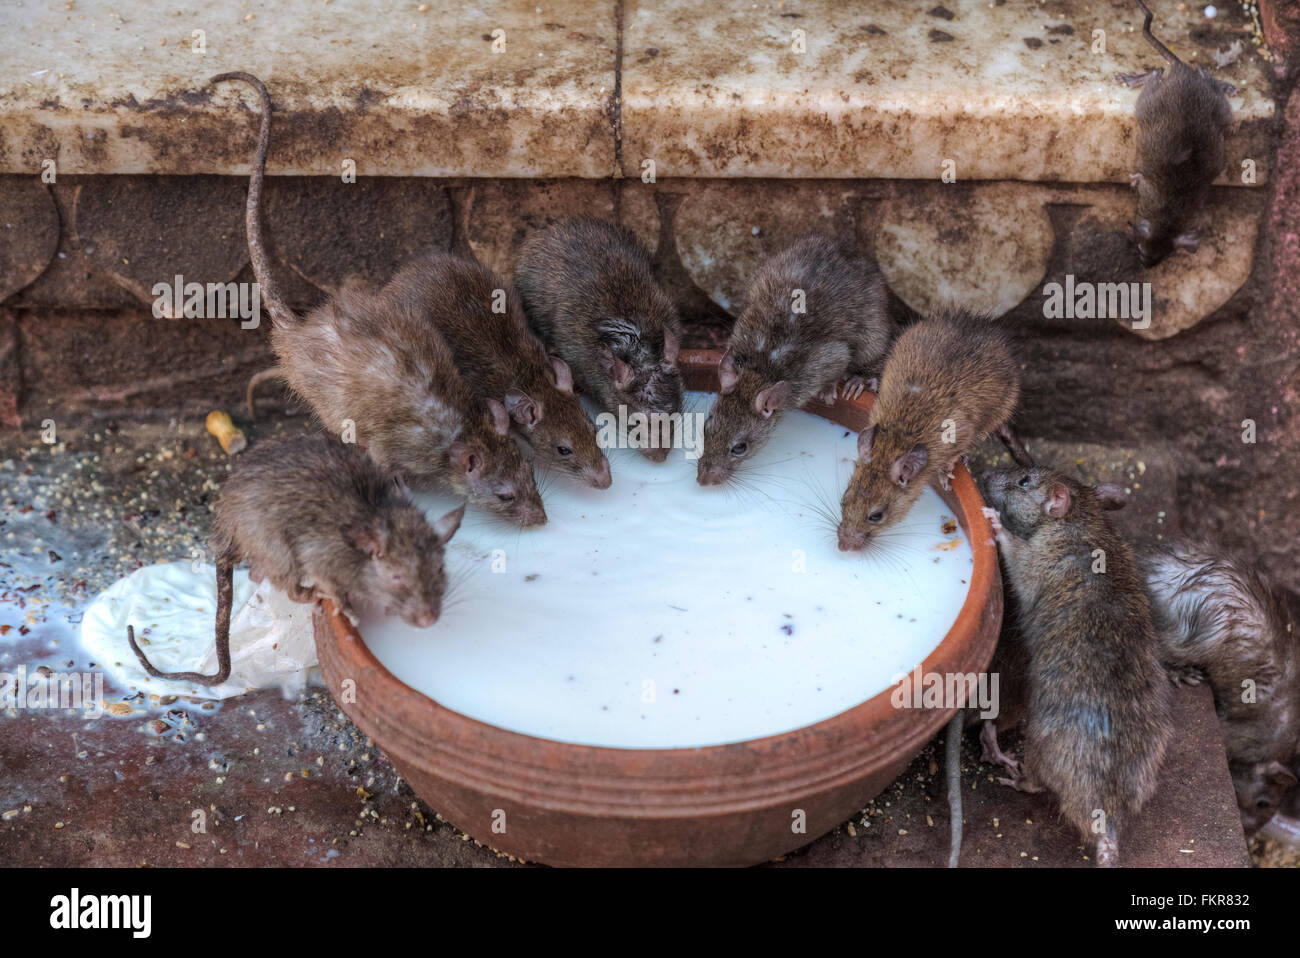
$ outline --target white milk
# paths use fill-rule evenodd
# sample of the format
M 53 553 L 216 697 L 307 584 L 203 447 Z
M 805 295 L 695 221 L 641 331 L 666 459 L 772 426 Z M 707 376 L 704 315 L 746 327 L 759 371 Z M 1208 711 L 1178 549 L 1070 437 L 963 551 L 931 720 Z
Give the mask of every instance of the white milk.
M 677 449 L 659 466 L 628 450 L 610 450 L 613 486 L 601 492 L 556 476 L 545 495 L 548 525 L 524 533 L 471 511 L 448 548 L 448 571 L 458 579 L 441 620 L 425 631 L 379 617 L 361 621 L 360 631 L 378 659 L 402 681 L 458 713 L 510 730 L 571 743 L 628 748 L 669 748 L 714 745 L 777 734 L 824 720 L 884 691 L 898 674 L 912 670 L 945 637 L 967 594 L 973 555 L 950 511 L 929 488 L 877 556 L 838 552 L 833 526 L 816 514 L 818 497 L 831 502 L 834 514 L 856 459 L 856 435 L 813 415 L 797 412 L 785 417 L 770 444 L 751 461 L 744 487 L 703 488 L 696 483 L 696 464 Z M 427 499 L 429 514 L 437 517 L 453 505 L 452 499 Z M 688 408 L 705 409 L 713 397 L 688 393 Z

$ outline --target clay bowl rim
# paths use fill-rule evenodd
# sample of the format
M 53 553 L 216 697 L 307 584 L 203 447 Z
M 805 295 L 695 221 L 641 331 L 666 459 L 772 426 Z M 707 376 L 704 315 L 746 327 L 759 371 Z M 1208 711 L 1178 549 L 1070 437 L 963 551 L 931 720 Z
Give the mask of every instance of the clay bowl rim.
M 913 755 L 953 715 L 954 708 L 898 709 L 889 701 L 899 685 L 893 684 L 865 701 L 813 724 L 758 738 L 705 746 L 674 748 L 629 748 L 570 743 L 506 729 L 456 712 L 402 682 L 375 657 L 356 628 L 326 600 L 316 626 L 317 641 L 331 641 L 327 682 L 336 699 L 340 677 L 356 677 L 355 708 L 345 709 L 377 744 L 402 765 L 412 765 L 475 790 L 589 814 L 657 818 L 675 813 L 696 816 L 710 809 L 731 810 L 848 784 L 906 751 Z M 958 465 L 949 495 L 935 487 L 955 514 L 972 547 L 973 562 L 965 599 L 945 636 L 918 665 L 923 674 L 981 673 L 987 669 L 998 630 L 985 621 L 986 611 L 996 605 L 1000 620 L 1001 583 L 991 526 L 981 510 L 984 503 L 968 470 Z M 687 388 L 715 391 L 719 350 L 682 350 L 678 360 Z M 838 399 L 831 408 L 815 401 L 808 411 L 856 431 L 866 424 L 874 397 L 867 393 L 855 400 Z M 708 802 L 698 789 L 712 771 L 727 775 L 715 802 Z M 919 713 L 907 725 L 890 724 L 904 712 Z M 517 778 L 503 782 L 498 769 L 507 763 Z M 601 779 L 607 772 L 625 775 L 627 781 Z M 837 763 L 826 758 L 837 749 L 844 752 Z M 439 730 L 437 735 L 418 735 L 418 729 Z M 700 770 L 687 779 L 683 769 Z M 369 686 L 362 695 L 362 676 Z

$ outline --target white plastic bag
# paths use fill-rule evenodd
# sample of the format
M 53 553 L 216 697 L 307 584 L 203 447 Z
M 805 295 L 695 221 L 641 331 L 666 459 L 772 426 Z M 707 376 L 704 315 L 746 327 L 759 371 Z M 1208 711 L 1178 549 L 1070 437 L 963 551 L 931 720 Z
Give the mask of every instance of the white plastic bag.
M 122 684 L 160 695 L 172 694 L 221 699 L 261 687 L 280 686 L 287 696 L 303 690 L 317 661 L 312 631 L 312 604 L 296 603 L 265 581 L 255 588 L 245 570 L 235 570 L 230 640 L 232 664 L 230 679 L 215 688 L 192 682 L 170 681 L 148 676 L 128 644 L 126 627 L 133 624 L 138 644 L 154 666 L 161 671 L 195 671 L 210 675 L 217 669 L 214 639 L 216 604 L 215 566 L 205 563 L 197 574 L 189 562 L 171 562 L 141 568 L 99 594 L 84 614 L 80 637 L 87 652 Z

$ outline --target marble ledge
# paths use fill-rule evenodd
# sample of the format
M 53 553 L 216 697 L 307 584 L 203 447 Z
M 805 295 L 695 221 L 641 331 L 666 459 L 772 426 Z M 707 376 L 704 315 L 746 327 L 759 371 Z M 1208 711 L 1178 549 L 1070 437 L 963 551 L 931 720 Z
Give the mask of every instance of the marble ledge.
M 653 159 L 657 178 L 937 179 L 950 159 L 958 179 L 1077 183 L 1125 183 L 1132 164 L 1136 91 L 1117 85 L 1111 75 L 1157 66 L 1129 0 L 937 0 L 923 4 L 782 0 L 726 5 L 687 0 L 605 0 L 599 3 L 490 0 L 475 6 L 404 3 L 379 13 L 362 0 L 302 0 L 180 5 L 154 0 L 77 0 L 58 4 L 18 0 L 0 7 L 0 173 L 35 173 L 51 158 L 60 172 L 86 174 L 246 174 L 256 128 L 250 91 L 207 86 L 209 75 L 243 69 L 263 77 L 275 99 L 277 120 L 268 168 L 272 175 L 337 175 L 348 158 L 359 176 L 639 178 Z M 1267 181 L 1273 109 L 1264 61 L 1240 5 L 1226 3 L 1213 21 L 1202 16 L 1202 5 L 1165 2 L 1158 3 L 1158 34 L 1189 62 L 1203 63 L 1238 88 L 1232 101 L 1238 123 L 1220 184 L 1238 184 L 1241 161 L 1254 160 L 1257 184 Z M 193 50 L 195 30 L 203 30 L 204 52 Z M 1092 51 L 1101 30 L 1106 52 Z

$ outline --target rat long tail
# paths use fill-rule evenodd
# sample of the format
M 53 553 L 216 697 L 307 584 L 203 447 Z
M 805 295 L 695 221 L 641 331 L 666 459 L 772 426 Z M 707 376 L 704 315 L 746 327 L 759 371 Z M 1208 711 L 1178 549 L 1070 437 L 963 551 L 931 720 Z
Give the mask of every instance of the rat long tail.
M 994 430 L 997 436 L 1010 453 L 1014 461 L 1019 465 L 1029 469 L 1035 465 L 1034 461 L 1020 439 L 1010 428 L 1006 423 Z
M 945 742 L 945 759 L 948 799 L 951 823 L 950 853 L 948 867 L 954 868 L 958 867 L 962 838 L 962 815 L 961 778 L 960 774 L 961 740 L 965 724 L 965 709 L 958 708 L 947 726 Z
M 1153 20 L 1153 13 L 1142 0 L 1137 0 L 1138 5 L 1145 15 L 1143 26 L 1143 36 L 1167 61 L 1173 64 L 1181 64 L 1182 62 L 1173 52 L 1153 35 L 1150 28 Z
M 1095 861 L 1097 867 L 1117 867 L 1119 857 L 1117 835 L 1113 822 L 1107 824 L 1104 834 L 1098 837 L 1096 846 Z
M 254 374 L 250 379 L 246 388 L 246 406 L 250 419 L 256 420 L 255 405 L 255 392 L 262 383 L 274 380 L 282 380 L 286 377 L 278 365 Z
M 212 676 L 196 672 L 161 672 L 150 663 L 136 642 L 133 626 L 128 625 L 128 641 L 139 662 L 149 675 L 169 680 L 188 681 L 211 686 L 219 685 L 229 678 L 231 667 L 231 659 L 229 645 L 229 631 L 233 599 L 233 562 L 225 558 L 218 558 L 216 566 L 218 604 L 216 614 L 215 642 L 218 659 L 218 672 Z
M 296 315 L 281 298 L 270 268 L 270 259 L 266 250 L 261 225 L 260 207 L 264 181 L 266 156 L 268 152 L 272 117 L 272 105 L 270 95 L 262 81 L 247 72 L 230 72 L 212 76 L 208 82 L 216 83 L 228 80 L 238 80 L 253 86 L 259 94 L 262 114 L 256 156 L 250 179 L 246 209 L 246 231 L 251 263 L 260 288 L 261 295 L 275 324 L 283 327 L 295 325 Z

